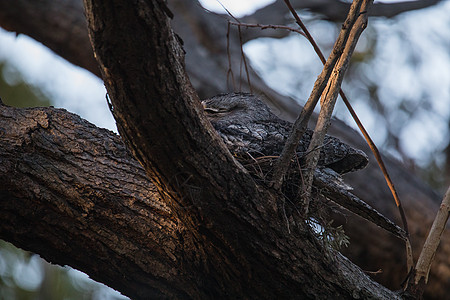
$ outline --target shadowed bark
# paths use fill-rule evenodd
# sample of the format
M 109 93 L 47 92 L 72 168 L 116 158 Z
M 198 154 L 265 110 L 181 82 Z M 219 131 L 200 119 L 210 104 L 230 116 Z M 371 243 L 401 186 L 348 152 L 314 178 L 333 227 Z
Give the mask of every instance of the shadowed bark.
M 50 108 L 18 109 L 1 105 L 0 110 L 1 156 L 0 177 L 2 184 L 0 195 L 0 236 L 25 249 L 38 253 L 51 262 L 75 267 L 89 274 L 92 278 L 105 283 L 133 298 L 140 299 L 173 297 L 177 298 L 256 297 L 260 298 L 295 297 L 322 299 L 328 298 L 332 290 L 343 300 L 357 294 L 362 298 L 395 299 L 395 295 L 373 282 L 355 266 L 336 252 L 329 252 L 321 247 L 308 231 L 297 229 L 295 234 L 287 235 L 285 226 L 274 213 L 263 222 L 259 218 L 264 212 L 273 209 L 245 202 L 253 198 L 245 194 L 235 200 L 230 190 L 217 192 L 226 192 L 230 198 L 215 215 L 227 228 L 220 233 L 215 231 L 218 225 L 205 214 L 202 220 L 193 220 L 198 214 L 215 212 L 216 205 L 192 203 L 191 207 L 181 206 L 183 199 L 171 204 L 178 213 L 173 212 L 159 196 L 154 186 L 146 179 L 144 170 L 128 153 L 119 137 L 109 131 L 99 128 L 64 110 Z M 239 220 L 235 213 L 246 210 L 247 218 Z M 232 231 L 235 235 L 227 243 L 221 242 Z M 204 194 L 190 186 L 191 193 Z M 252 258 L 244 252 L 253 248 Z M 266 202 L 267 198 L 258 198 L 253 200 Z M 319 279 L 317 269 L 324 271 Z

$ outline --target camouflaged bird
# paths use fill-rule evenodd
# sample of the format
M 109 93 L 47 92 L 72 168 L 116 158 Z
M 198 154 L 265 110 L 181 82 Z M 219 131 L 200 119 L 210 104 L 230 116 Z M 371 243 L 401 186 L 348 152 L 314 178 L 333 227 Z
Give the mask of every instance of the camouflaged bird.
M 230 151 L 258 182 L 266 182 L 266 176 L 272 171 L 273 161 L 281 152 L 292 127 L 292 124 L 277 117 L 270 110 L 262 101 L 252 94 L 238 93 L 218 95 L 202 102 L 208 118 Z M 314 171 L 313 185 L 315 192 L 314 198 L 319 200 L 323 198 L 329 199 L 357 215 L 372 222 L 404 240 L 407 233 L 391 221 L 351 193 L 352 188 L 343 181 L 341 174 L 362 169 L 368 164 L 368 158 L 364 152 L 353 148 L 334 137 L 326 136 L 320 152 L 320 157 L 317 167 Z M 295 205 L 301 197 L 301 169 L 296 166 L 290 168 L 282 189 L 283 194 L 290 203 Z M 307 130 L 299 143 L 297 150 L 297 157 L 302 165 L 302 159 L 305 155 L 313 133 L 311 130 Z M 318 203 L 314 209 L 319 217 L 319 221 L 322 225 L 330 223 L 320 217 L 323 205 Z M 287 208 L 286 214 L 297 211 L 297 209 Z M 292 222 L 292 218 L 287 218 Z
M 249 154 L 253 157 L 270 156 L 279 156 L 292 127 L 292 123 L 282 120 L 272 113 L 267 105 L 254 95 L 245 93 L 235 93 L 231 94 L 220 94 L 202 102 L 208 118 L 223 140 L 230 152 L 235 155 Z M 368 162 L 368 158 L 365 153 L 350 146 L 331 136 L 326 136 L 320 154 L 318 166 L 329 168 L 340 174 L 358 170 L 364 168 Z M 301 140 L 297 149 L 297 155 L 300 159 L 305 155 L 313 133 L 311 130 L 307 130 Z

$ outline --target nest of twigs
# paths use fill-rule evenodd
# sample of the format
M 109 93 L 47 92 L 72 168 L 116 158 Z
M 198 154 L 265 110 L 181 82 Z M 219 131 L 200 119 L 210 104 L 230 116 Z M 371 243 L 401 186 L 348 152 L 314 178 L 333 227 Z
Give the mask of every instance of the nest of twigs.
M 281 190 L 284 197 L 283 209 L 287 220 L 291 226 L 298 225 L 299 220 L 303 225 L 305 220 L 314 231 L 318 238 L 335 248 L 339 248 L 343 245 L 347 245 L 348 241 L 341 226 L 334 226 L 332 216 L 343 215 L 342 210 L 338 209 L 337 205 L 321 193 L 322 190 L 313 185 L 310 197 L 312 197 L 309 206 L 309 214 L 306 221 L 302 213 L 302 204 L 305 187 L 302 172 L 304 162 L 298 154 L 297 159 L 291 161 L 291 165 L 288 172 L 285 176 Z M 257 183 L 269 187 L 275 163 L 279 156 L 256 155 L 249 153 L 234 155 L 240 163 L 247 169 Z
M 291 164 L 288 172 L 285 176 L 281 190 L 285 199 L 286 209 L 293 213 L 301 209 L 305 187 L 303 176 L 303 166 L 304 162 L 298 154 L 297 159 L 291 161 Z M 249 172 L 258 184 L 269 186 L 275 163 L 278 158 L 278 156 L 257 155 L 249 153 L 244 153 L 246 154 L 234 155 L 237 159 Z M 325 220 L 329 214 L 330 209 L 334 211 L 333 204 L 320 192 L 322 191 L 313 185 L 312 189 L 310 205 L 310 215 L 315 218 Z

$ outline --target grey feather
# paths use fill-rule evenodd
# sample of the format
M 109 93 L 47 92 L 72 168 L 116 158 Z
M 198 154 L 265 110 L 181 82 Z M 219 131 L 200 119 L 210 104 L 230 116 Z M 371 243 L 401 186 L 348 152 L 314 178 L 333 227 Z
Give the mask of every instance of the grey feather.
M 273 166 L 271 159 L 265 160 L 265 156 L 278 156 L 281 152 L 291 129 L 292 124 L 281 119 L 274 115 L 262 101 L 252 94 L 236 93 L 232 94 L 222 94 L 203 101 L 205 111 L 210 121 L 219 134 L 230 151 L 245 165 L 250 168 L 249 173 L 263 180 L 268 170 Z M 358 170 L 364 168 L 368 162 L 368 158 L 365 153 L 346 144 L 334 137 L 326 136 L 322 146 L 319 162 L 314 174 L 314 185 L 320 194 L 340 205 L 350 211 L 374 223 L 404 240 L 407 234 L 399 227 L 354 195 L 350 193 L 351 187 L 344 182 L 340 174 Z M 291 177 L 285 185 L 283 193 L 287 198 L 293 200 L 298 199 L 298 181 Z M 301 161 L 310 142 L 312 135 L 312 131 L 307 129 L 297 148 L 297 156 Z M 248 154 L 253 158 L 259 158 L 257 165 L 249 163 Z M 294 167 L 293 174 L 298 174 Z
M 202 102 L 210 122 L 220 135 L 232 154 L 248 153 L 255 157 L 266 156 L 279 156 L 293 124 L 279 118 L 271 112 L 267 105 L 255 96 L 251 94 L 241 93 L 220 94 Z M 331 168 L 337 173 L 342 174 L 364 168 L 368 164 L 368 159 L 365 153 L 346 144 L 334 137 L 326 136 L 322 147 L 318 166 Z M 306 153 L 313 131 L 307 129 L 297 148 L 297 156 L 301 159 Z

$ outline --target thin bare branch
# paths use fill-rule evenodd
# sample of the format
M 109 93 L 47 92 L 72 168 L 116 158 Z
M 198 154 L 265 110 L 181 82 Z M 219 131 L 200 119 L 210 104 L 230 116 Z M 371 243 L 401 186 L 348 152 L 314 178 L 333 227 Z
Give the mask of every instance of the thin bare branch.
M 421 296 L 423 293 L 423 289 L 428 280 L 428 278 L 432 262 L 435 256 L 436 251 L 439 245 L 441 237 L 449 217 L 450 211 L 450 186 L 449 186 L 433 223 L 418 260 L 414 272 L 413 271 L 414 278 L 410 279 L 408 289 L 417 293 L 416 296 Z
M 375 157 L 379 166 L 382 171 L 384 177 L 393 196 L 401 217 L 403 228 L 406 234 L 405 245 L 406 249 L 407 265 L 407 271 L 411 270 L 412 266 L 414 265 L 412 249 L 411 242 L 410 242 L 408 226 L 406 216 L 401 203 L 400 199 L 396 190 L 393 182 L 390 177 L 386 167 L 379 151 L 377 147 L 373 141 L 355 112 L 341 88 L 340 94 L 346 106 L 364 137 L 371 150 Z
M 400 199 L 383 161 L 379 151 L 375 144 L 359 119 L 356 113 L 353 109 L 350 103 L 342 89 L 340 89 L 339 93 L 343 100 L 351 115 L 364 137 L 366 141 L 374 155 L 392 194 L 399 211 L 404 229 L 406 233 L 407 239 L 405 240 L 406 244 L 407 260 L 407 267 L 409 271 L 413 265 L 413 260 L 411 247 L 409 237 L 409 232 L 408 228 L 407 221 Z M 309 33 L 306 27 L 302 22 L 298 15 L 292 7 L 288 1 L 287 3 L 288 7 L 295 16 L 297 22 L 302 29 L 306 34 L 306 36 L 313 46 L 316 53 L 324 65 L 326 62 L 324 56 L 317 44 Z
M 252 89 L 250 81 L 249 69 L 248 68 L 245 54 L 243 48 L 243 42 L 241 28 L 242 27 L 238 26 L 238 30 L 240 45 L 241 58 L 241 62 L 244 64 L 247 80 L 248 85 L 249 87 L 250 93 L 252 93 Z M 242 82 L 242 80 L 239 81 Z M 241 91 L 241 88 L 240 89 Z
M 250 81 L 250 76 L 245 54 L 243 48 L 244 41 L 243 40 L 241 29 L 240 25 L 238 25 L 238 33 L 240 45 L 241 61 L 244 65 L 245 70 L 250 93 L 252 93 L 252 89 Z M 234 19 L 236 23 L 240 23 L 239 19 L 238 19 L 225 7 L 226 6 L 219 1 L 218 0 L 219 3 L 222 7 L 232 19 Z M 227 51 L 229 48 L 229 37 L 230 21 L 228 21 L 227 42 Z M 228 55 L 229 71 L 232 75 L 231 64 L 231 59 Z M 242 78 L 242 68 L 240 68 L 240 78 Z M 241 86 L 242 80 L 240 80 L 239 92 L 240 90 L 241 92 Z M 233 87 L 234 85 L 234 77 L 233 79 Z M 227 53 L 229 54 L 228 50 Z
M 368 0 L 361 0 L 359 1 L 354 1 L 346 21 L 341 32 L 345 39 L 341 47 L 337 42 L 332 52 L 338 51 L 341 53 L 338 61 L 333 70 L 333 72 L 322 95 L 321 108 L 316 126 L 308 150 L 311 151 L 306 157 L 306 170 L 305 174 L 306 190 L 304 200 L 304 213 L 307 215 L 314 169 L 316 168 L 320 153 L 320 149 L 315 149 L 322 144 L 330 123 L 331 117 L 344 76 L 349 64 L 350 59 L 360 35 L 366 27 L 368 18 L 366 13 L 368 8 L 372 1 Z
M 349 34 L 349 30 L 360 15 L 351 10 L 335 44 L 334 49 L 326 62 L 322 71 L 315 83 L 313 90 L 309 98 L 295 122 L 291 133 L 287 140 L 279 159 L 274 168 L 274 173 L 272 179 L 272 185 L 275 189 L 279 189 L 282 184 L 284 175 L 289 167 L 289 165 L 299 141 L 305 132 L 310 117 L 317 103 L 325 88 L 335 66 L 340 58 Z M 313 40 L 311 35 L 307 33 L 308 31 L 290 3 L 289 0 L 284 1 L 298 24 L 309 37 L 310 41 Z
M 231 59 L 230 46 L 230 22 L 228 22 L 227 29 L 226 39 L 227 43 L 227 48 L 226 46 L 228 61 L 227 80 L 227 85 L 229 85 L 230 79 L 232 84 L 233 90 L 236 90 L 236 85 L 233 72 L 232 69 Z
M 409 234 L 406 217 L 399 198 L 398 194 L 390 177 L 388 173 L 379 151 L 377 147 L 373 141 L 352 107 L 348 99 L 342 89 L 340 89 L 339 93 L 353 118 L 367 142 L 377 161 L 394 198 L 396 204 L 399 210 L 405 232 L 408 237 L 408 241 L 407 244 L 409 244 Z M 303 32 L 298 32 L 308 38 L 314 49 L 323 64 L 327 63 L 322 52 L 299 17 L 288 1 L 287 3 L 288 7 L 295 18 L 298 25 L 302 28 Z M 408 266 L 412 266 L 412 255 L 407 255 L 408 259 Z M 248 26 L 251 27 L 259 27 L 257 26 Z M 274 28 L 272 27 L 266 27 L 269 28 Z
M 229 24 L 239 26 L 250 28 L 260 28 L 261 30 L 270 29 L 278 29 L 285 30 L 293 32 L 295 32 L 306 37 L 307 37 L 305 33 L 304 32 L 294 28 L 287 26 L 283 25 L 263 24 L 255 24 L 245 23 L 235 22 L 229 21 Z
M 291 159 L 293 156 L 300 140 L 306 130 L 308 122 L 317 103 L 324 89 L 334 67 L 338 59 L 338 55 L 333 51 L 316 81 L 310 96 L 299 115 L 294 123 L 292 131 L 287 140 L 278 160 L 277 161 L 274 167 L 274 171 L 272 179 L 272 188 L 279 189 L 282 185 L 284 176 L 288 170 Z M 297 22 L 303 24 L 288 0 L 285 0 L 286 4 Z

